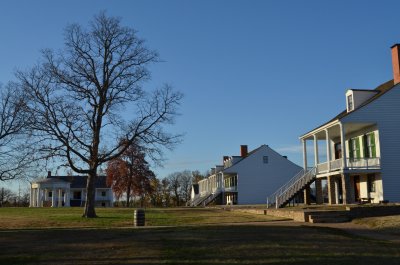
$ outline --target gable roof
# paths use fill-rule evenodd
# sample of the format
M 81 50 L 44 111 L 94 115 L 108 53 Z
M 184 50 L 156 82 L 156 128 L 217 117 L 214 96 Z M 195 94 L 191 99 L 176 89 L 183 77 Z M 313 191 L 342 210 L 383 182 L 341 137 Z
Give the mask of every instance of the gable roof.
M 248 155 L 235 163 L 228 167 L 223 169 L 223 172 L 227 173 L 231 173 L 232 172 L 227 172 L 231 169 L 237 165 L 262 149 L 265 148 L 270 151 L 275 153 L 279 156 L 285 159 L 289 162 L 299 167 L 299 166 L 288 159 L 283 157 L 283 156 L 273 149 L 267 145 L 264 144 L 259 147 L 255 149 L 248 153 Z
M 313 131 L 318 129 L 336 120 L 339 120 L 353 112 L 354 112 L 363 107 L 369 104 L 377 99 L 393 88 L 395 87 L 394 80 L 392 79 L 380 85 L 373 90 L 369 90 L 353 89 L 351 90 L 358 91 L 373 91 L 377 92 L 376 94 L 364 102 L 359 106 L 351 112 L 347 112 L 347 110 L 345 110 L 341 112 L 333 118 L 331 119 L 325 123 L 309 131 L 301 136 L 300 138 L 308 134 Z
M 87 178 L 87 176 L 81 176 L 77 175 L 75 176 L 48 176 L 47 179 L 55 179 L 68 182 L 71 183 L 71 188 L 86 188 Z M 95 188 L 109 188 L 111 187 L 107 185 L 106 180 L 106 176 L 97 176 L 95 183 Z

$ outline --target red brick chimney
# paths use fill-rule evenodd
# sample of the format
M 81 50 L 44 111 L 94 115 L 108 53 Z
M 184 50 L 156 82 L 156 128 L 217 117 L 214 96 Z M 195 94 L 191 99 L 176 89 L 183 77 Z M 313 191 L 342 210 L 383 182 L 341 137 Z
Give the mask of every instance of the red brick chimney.
M 248 153 L 248 146 L 246 145 L 241 145 L 240 147 L 241 153 L 241 157 L 247 157 Z
M 394 84 L 400 83 L 400 44 L 396 44 L 391 47 L 392 56 L 392 60 L 393 74 Z

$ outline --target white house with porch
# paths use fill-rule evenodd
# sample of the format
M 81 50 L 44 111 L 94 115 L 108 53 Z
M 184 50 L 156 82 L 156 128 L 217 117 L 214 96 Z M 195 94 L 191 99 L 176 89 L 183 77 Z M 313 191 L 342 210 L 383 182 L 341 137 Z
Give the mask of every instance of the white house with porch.
M 247 145 L 241 145 L 241 156 L 223 156 L 223 164 L 211 169 L 212 173 L 209 177 L 193 185 L 192 189 L 190 205 L 195 206 L 213 203 L 222 205 L 227 204 L 262 204 L 266 202 L 266 196 L 291 178 L 295 174 L 301 170 L 301 167 L 295 164 L 266 145 L 262 145 L 249 153 Z
M 273 205 L 277 207 L 283 207 L 297 194 L 304 192 L 304 201 L 309 204 L 310 184 L 315 182 L 317 204 L 323 203 L 321 181 L 327 182 L 328 198 L 328 204 L 374 203 L 387 202 L 400 202 L 400 157 L 399 153 L 400 147 L 400 58 L 400 45 L 396 44 L 392 48 L 392 55 L 394 79 L 383 84 L 372 90 L 358 89 L 349 89 L 345 95 L 346 109 L 335 117 L 322 125 L 306 133 L 300 137 L 303 147 L 303 172 L 286 184 L 269 198 Z M 313 155 L 314 161 L 307 161 L 307 141 L 313 142 Z M 326 154 L 322 156 L 319 152 L 321 144 L 325 146 Z
M 31 183 L 30 200 L 30 207 L 61 207 L 80 206 L 84 206 L 86 195 L 86 186 L 87 176 L 52 176 L 50 171 L 47 178 L 38 180 Z M 113 195 L 111 187 L 106 182 L 106 176 L 98 176 L 95 185 L 95 201 L 97 207 L 113 207 Z

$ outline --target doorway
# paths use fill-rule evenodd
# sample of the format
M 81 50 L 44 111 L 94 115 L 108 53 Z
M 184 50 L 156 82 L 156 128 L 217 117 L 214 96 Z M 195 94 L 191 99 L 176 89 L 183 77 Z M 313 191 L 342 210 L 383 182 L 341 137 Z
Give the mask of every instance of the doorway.
M 356 202 L 360 202 L 360 176 L 357 175 L 353 177 L 354 185 L 354 190 L 355 200 Z
M 335 154 L 335 160 L 338 159 L 342 158 L 342 151 L 341 142 L 337 143 L 336 142 L 334 146 Z

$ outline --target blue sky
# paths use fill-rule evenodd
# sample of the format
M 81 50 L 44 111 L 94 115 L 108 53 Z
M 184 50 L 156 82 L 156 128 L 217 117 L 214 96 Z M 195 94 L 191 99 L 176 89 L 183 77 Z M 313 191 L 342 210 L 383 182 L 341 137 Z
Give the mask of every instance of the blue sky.
M 3 84 L 12 79 L 14 70 L 30 67 L 38 60 L 42 48 L 60 49 L 63 44 L 63 29 L 67 24 L 76 22 L 84 25 L 101 10 L 106 10 L 108 15 L 121 17 L 123 24 L 135 28 L 150 47 L 158 50 L 164 62 L 152 66 L 152 79 L 146 86 L 153 88 L 168 82 L 185 94 L 180 114 L 172 131 L 185 133 L 184 141 L 172 152 L 166 152 L 167 161 L 164 167 L 155 169 L 160 179 L 172 172 L 187 169 L 204 171 L 221 162 L 223 155 L 238 155 L 240 144 L 247 144 L 251 150 L 263 144 L 267 144 L 296 163 L 302 164 L 299 136 L 331 118 L 345 108 L 345 91 L 350 88 L 371 89 L 392 78 L 390 46 L 400 41 L 400 28 L 398 22 L 399 1 L 225 1 L 151 1 L 31 1 L 7 0 L 0 3 L 0 34 L 1 38 L 0 61 L 0 80 Z

